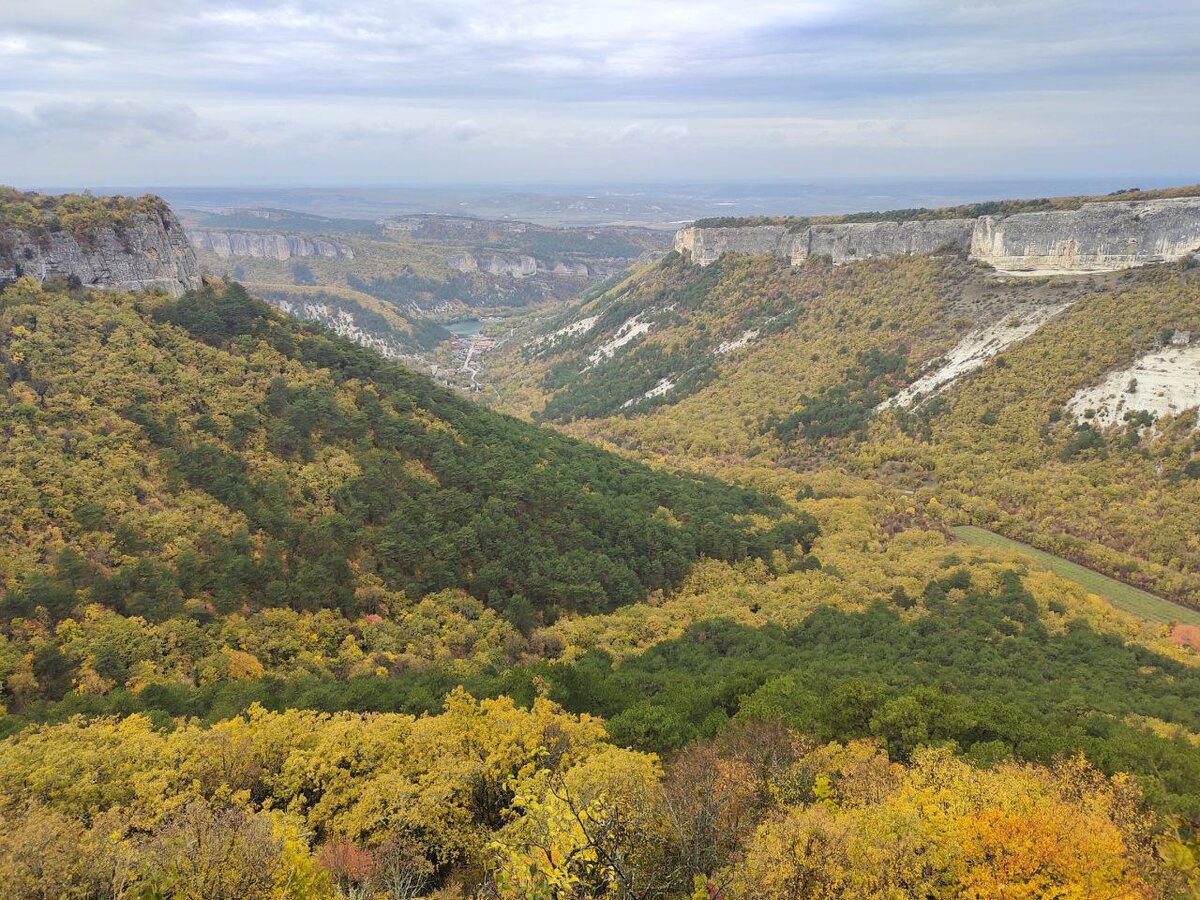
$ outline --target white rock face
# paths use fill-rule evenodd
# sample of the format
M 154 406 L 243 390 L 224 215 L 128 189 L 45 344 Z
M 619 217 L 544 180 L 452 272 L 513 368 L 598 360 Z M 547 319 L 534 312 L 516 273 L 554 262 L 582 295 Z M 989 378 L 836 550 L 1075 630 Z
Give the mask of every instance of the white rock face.
M 211 252 L 221 258 L 240 257 L 273 259 L 282 261 L 295 257 L 322 257 L 354 259 L 355 253 L 349 245 L 324 238 L 274 233 L 192 230 L 187 233 L 192 246 L 198 250 Z
M 598 316 L 590 316 L 572 323 L 549 334 L 536 337 L 524 346 L 541 349 L 552 347 L 562 341 L 586 333 L 592 329 L 599 318 Z
M 283 299 L 270 299 L 270 303 L 284 313 L 306 321 L 318 322 L 338 335 L 377 352 L 386 358 L 396 360 L 416 358 L 400 342 L 387 334 L 364 328 L 350 311 L 333 307 L 329 304 L 319 301 L 306 301 Z
M 715 354 L 720 355 L 724 355 L 739 349 L 747 345 L 758 337 L 760 333 L 758 329 L 750 329 L 743 332 L 741 336 L 734 340 L 721 342 L 715 349 Z
M 591 272 L 587 265 L 583 263 L 576 263 L 565 261 L 558 261 L 553 264 L 552 272 L 556 277 L 579 278 L 585 278 L 590 277 Z
M 964 375 L 979 368 L 1007 347 L 1030 336 L 1050 320 L 1068 308 L 1071 303 L 1047 306 L 1033 307 L 1017 316 L 1011 316 L 1003 321 L 969 333 L 947 354 L 935 370 L 926 374 L 898 394 L 878 405 L 878 410 L 896 407 L 910 407 L 915 401 L 934 395 Z
M 1091 203 L 1078 210 L 1019 214 L 1006 217 L 984 216 L 977 221 L 971 243 L 970 256 L 990 264 L 1000 271 L 1015 274 L 1066 274 L 1111 271 L 1160 262 L 1173 261 L 1200 249 L 1200 197 L 1144 201 Z
M 696 264 L 706 266 L 714 262 L 727 252 L 755 255 L 771 254 L 790 258 L 793 236 L 785 226 L 767 226 L 699 228 L 691 225 L 676 233 L 675 249 L 680 252 L 687 252 Z
M 917 221 L 814 225 L 807 233 L 807 242 L 803 233 L 797 236 L 793 246 L 791 260 L 795 264 L 810 256 L 830 256 L 836 265 L 857 260 L 883 257 L 928 254 L 940 251 L 964 252 L 969 248 L 975 223 L 974 219 L 948 219 L 927 222 Z
M 537 260 L 530 256 L 522 255 L 514 257 L 510 256 L 493 255 L 487 260 L 486 269 L 490 274 L 497 276 L 507 275 L 516 278 L 527 278 L 536 274 L 538 270 Z
M 565 260 L 547 261 L 526 255 L 506 254 L 476 255 L 463 251 L 450 253 L 446 258 L 448 266 L 455 271 L 470 274 L 484 272 L 496 276 L 507 276 L 515 278 L 527 278 L 536 274 L 549 275 L 557 278 L 584 279 L 591 277 L 592 271 L 586 263 Z
M 838 264 L 864 259 L 952 251 L 989 264 L 1004 273 L 1018 275 L 1078 274 L 1109 271 L 1175 260 L 1200 251 L 1200 197 L 1170 199 L 1084 203 L 1081 209 L 929 221 L 823 224 L 791 232 L 785 226 L 707 227 L 688 226 L 676 233 L 675 250 L 690 254 L 692 261 L 702 266 L 712 264 L 725 252 L 778 256 L 798 265 L 811 256 L 829 256 Z
M 1084 421 L 1086 411 L 1095 411 L 1092 420 L 1101 427 L 1122 422 L 1126 413 L 1144 411 L 1159 417 L 1176 415 L 1186 410 L 1200 407 L 1200 344 L 1189 346 L 1169 346 L 1145 355 L 1129 366 L 1108 374 L 1101 383 L 1077 392 L 1067 404 L 1067 410 L 1077 420 Z
M 199 270 L 195 255 L 178 220 L 165 204 L 159 212 L 133 215 L 129 222 L 120 226 L 97 228 L 80 241 L 70 232 L 53 232 L 40 236 L 13 229 L 0 229 L 0 284 L 24 275 L 43 281 L 53 277 L 77 278 L 86 287 L 125 290 L 160 288 L 175 297 L 200 286 Z
M 652 388 L 644 392 L 641 396 L 632 398 L 624 402 L 621 408 L 627 408 L 639 402 L 649 399 L 664 395 L 674 388 L 675 383 L 669 378 L 663 378 Z
M 609 359 L 621 348 L 639 336 L 648 332 L 652 326 L 648 323 L 639 321 L 641 313 L 638 313 L 627 320 L 618 328 L 613 338 L 598 347 L 589 357 L 589 365 L 594 365 L 605 359 Z
M 585 333 L 591 330 L 599 319 L 599 316 L 590 316 L 564 327 L 553 333 L 557 336 L 563 336 L 570 337 Z
M 474 256 L 468 253 L 462 252 L 457 252 L 450 254 L 447 258 L 447 264 L 454 270 L 462 273 L 473 274 L 479 271 L 479 266 L 478 262 Z

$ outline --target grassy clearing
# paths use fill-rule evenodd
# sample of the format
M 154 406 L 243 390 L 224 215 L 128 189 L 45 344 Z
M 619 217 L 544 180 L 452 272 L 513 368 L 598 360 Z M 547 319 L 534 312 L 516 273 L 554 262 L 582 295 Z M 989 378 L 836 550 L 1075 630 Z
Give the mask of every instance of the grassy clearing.
M 1096 572 L 1057 556 L 976 526 L 958 526 L 950 530 L 957 539 L 976 546 L 999 548 L 1030 557 L 1056 574 L 1107 600 L 1118 608 L 1151 621 L 1165 623 L 1174 621 L 1200 625 L 1200 611 L 1169 601 Z

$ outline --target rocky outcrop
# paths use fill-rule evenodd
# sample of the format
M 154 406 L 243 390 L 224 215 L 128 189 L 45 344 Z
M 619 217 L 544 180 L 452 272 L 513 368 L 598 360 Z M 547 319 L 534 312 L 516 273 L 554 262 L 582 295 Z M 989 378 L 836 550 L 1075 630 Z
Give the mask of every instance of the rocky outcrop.
M 172 212 L 164 206 L 159 211 L 131 214 L 125 222 L 96 228 L 82 236 L 66 231 L 26 231 L 12 228 L 0 230 L 0 285 L 25 275 L 44 280 L 56 277 L 76 279 L 85 286 L 105 289 L 132 290 L 159 288 L 175 297 L 200 286 L 199 270 L 195 255 L 185 236 L 184 230 Z
M 462 273 L 471 274 L 475 274 L 480 270 L 479 261 L 471 254 L 463 252 L 451 253 L 447 258 L 447 264 L 454 270 Z
M 553 263 L 552 267 L 549 267 L 551 274 L 563 278 L 591 278 L 592 272 L 586 264 L 580 262 L 562 261 L 560 260 Z
M 1130 202 L 1088 203 L 1078 210 L 1017 214 L 1006 217 L 984 216 L 976 222 L 970 247 L 970 256 L 1006 272 L 1043 274 L 1110 271 L 1148 264 L 1176 260 L 1200 249 L 1200 197 Z
M 510 276 L 516 278 L 526 278 L 536 274 L 538 270 L 537 260 L 530 256 L 522 255 L 514 257 L 510 256 L 492 255 L 487 260 L 486 271 L 495 276 Z
M 466 252 L 456 252 L 447 255 L 447 263 L 453 270 L 467 274 L 484 273 L 499 277 L 505 276 L 520 279 L 528 278 L 538 274 L 554 276 L 560 278 L 589 278 L 592 273 L 586 264 L 563 260 L 549 261 L 522 254 L 474 254 Z
M 780 256 L 797 265 L 809 257 L 824 256 L 839 264 L 861 259 L 942 252 L 962 253 L 1009 274 L 1059 274 L 1109 271 L 1178 259 L 1200 250 L 1200 198 L 1171 199 L 1086 203 L 1079 209 L 960 219 L 895 222 L 820 224 L 794 230 L 782 225 L 705 227 L 689 226 L 676 234 L 675 250 L 689 253 L 694 263 L 708 266 L 726 252 Z
M 678 252 L 690 254 L 692 261 L 701 266 L 706 266 L 714 262 L 727 252 L 751 255 L 776 255 L 792 259 L 795 237 L 786 226 L 763 225 L 743 227 L 706 227 L 688 226 L 676 233 L 674 249 Z
M 947 219 L 947 220 L 816 225 L 796 235 L 791 254 L 792 262 L 799 262 L 810 256 L 828 256 L 837 264 L 857 260 L 902 255 L 918 255 L 939 252 L 965 252 L 969 249 L 975 224 L 974 219 Z
M 676 235 L 675 250 L 690 253 L 693 261 L 700 265 L 709 265 L 727 252 L 755 255 L 769 254 L 789 259 L 796 265 L 811 256 L 828 256 L 836 263 L 887 256 L 931 253 L 944 250 L 965 252 L 970 245 L 974 219 L 954 219 L 928 222 L 897 222 L 822 224 L 793 230 L 781 225 L 764 225 L 744 227 L 687 227 Z
M 323 299 L 286 298 L 266 296 L 266 300 L 284 313 L 306 321 L 317 322 L 336 334 L 375 351 L 387 359 L 401 360 L 413 358 L 411 343 L 406 336 L 397 334 L 379 316 L 371 316 L 372 321 L 363 321 L 364 317 L 361 313 L 357 314 L 350 304 L 331 302 L 329 298 Z
M 296 257 L 322 257 L 352 259 L 356 256 L 351 246 L 327 238 L 266 232 L 236 232 L 205 230 L 189 230 L 188 237 L 194 249 L 213 253 L 221 258 L 242 257 L 273 259 L 282 261 Z

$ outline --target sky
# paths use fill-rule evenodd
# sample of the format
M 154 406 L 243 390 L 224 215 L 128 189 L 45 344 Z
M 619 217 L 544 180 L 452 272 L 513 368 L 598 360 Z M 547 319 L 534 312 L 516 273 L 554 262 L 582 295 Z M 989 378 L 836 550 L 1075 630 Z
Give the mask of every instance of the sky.
M 1200 1 L 1188 0 L 726 0 L 0 0 L 0 183 L 31 185 L 304 185 L 848 178 L 1087 176 L 1200 177 Z

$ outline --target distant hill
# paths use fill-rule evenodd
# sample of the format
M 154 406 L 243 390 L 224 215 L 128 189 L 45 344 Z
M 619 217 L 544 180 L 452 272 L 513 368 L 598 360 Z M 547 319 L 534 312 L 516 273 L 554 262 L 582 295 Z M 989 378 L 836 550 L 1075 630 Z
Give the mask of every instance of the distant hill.
M 207 270 L 255 285 L 262 283 L 312 285 L 336 289 L 348 287 L 394 305 L 398 310 L 444 319 L 473 309 L 514 308 L 550 301 L 563 301 L 644 258 L 654 258 L 670 249 L 669 233 L 636 227 L 608 226 L 558 228 L 519 221 L 436 215 L 390 216 L 376 220 L 333 218 L 273 209 L 246 208 L 221 213 L 186 210 L 183 214 L 192 244 Z

